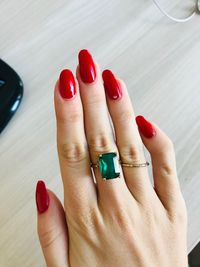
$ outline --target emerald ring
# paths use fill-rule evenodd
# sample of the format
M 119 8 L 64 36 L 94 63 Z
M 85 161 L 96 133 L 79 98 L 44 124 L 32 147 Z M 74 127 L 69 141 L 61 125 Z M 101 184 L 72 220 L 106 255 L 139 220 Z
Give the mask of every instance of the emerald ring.
M 131 163 L 133 164 L 125 163 L 121 162 L 120 158 L 119 160 L 116 152 L 107 152 L 109 153 L 104 153 L 99 155 L 97 164 L 91 163 L 91 167 L 94 167 L 99 168 L 103 180 L 109 180 L 111 179 L 120 178 L 120 168 L 119 164 L 120 164 L 125 167 L 145 167 L 149 165 L 149 163 L 148 162 L 140 163 Z

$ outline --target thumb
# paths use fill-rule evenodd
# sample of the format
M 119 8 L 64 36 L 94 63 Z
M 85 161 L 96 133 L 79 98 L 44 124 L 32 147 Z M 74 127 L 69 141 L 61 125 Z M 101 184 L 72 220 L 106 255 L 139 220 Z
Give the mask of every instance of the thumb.
M 45 183 L 42 181 L 38 181 L 36 188 L 36 204 L 38 212 L 38 233 L 40 242 L 46 262 L 48 267 L 68 267 L 68 245 L 67 224 L 65 214 L 63 207 L 59 200 L 54 193 L 46 189 Z

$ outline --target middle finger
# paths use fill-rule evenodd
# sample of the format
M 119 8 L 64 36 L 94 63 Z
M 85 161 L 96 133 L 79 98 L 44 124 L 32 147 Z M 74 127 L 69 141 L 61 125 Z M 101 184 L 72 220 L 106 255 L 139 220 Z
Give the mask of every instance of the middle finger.
M 83 106 L 84 114 L 84 122 L 86 134 L 87 143 L 89 148 L 90 158 L 93 163 L 97 163 L 99 155 L 108 152 L 115 152 L 119 155 L 117 147 L 114 139 L 113 132 L 110 122 L 109 115 L 107 107 L 105 93 L 103 83 L 100 71 L 98 65 L 94 62 L 90 53 L 86 50 L 82 50 L 79 54 L 79 65 L 77 69 L 77 78 L 79 83 L 80 89 L 80 93 Z M 122 191 L 131 195 L 127 187 L 122 174 L 121 165 L 120 168 L 120 179 L 112 179 L 108 181 L 104 181 L 101 176 L 99 168 L 93 168 L 97 184 L 100 199 L 102 195 L 103 200 L 113 198 L 118 199 L 120 195 L 123 196 Z

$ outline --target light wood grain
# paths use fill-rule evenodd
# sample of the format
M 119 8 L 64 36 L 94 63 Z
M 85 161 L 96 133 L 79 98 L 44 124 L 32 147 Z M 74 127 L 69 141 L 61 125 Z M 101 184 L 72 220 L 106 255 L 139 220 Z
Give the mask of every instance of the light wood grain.
M 62 200 L 62 189 L 56 147 L 55 120 L 53 102 L 53 87 L 61 69 L 67 67 L 75 71 L 78 51 L 83 48 L 88 48 L 102 68 L 111 67 L 115 73 L 126 82 L 135 108 L 136 114 L 141 113 L 156 123 L 167 132 L 175 144 L 178 170 L 181 185 L 187 205 L 189 218 L 188 245 L 189 252 L 200 239 L 200 171 L 199 167 L 200 151 L 200 73 L 200 33 L 199 28 L 200 16 L 196 16 L 193 20 L 185 24 L 177 24 L 169 21 L 156 9 L 151 0 L 114 0 L 110 1 L 86 0 L 75 1 L 53 0 L 36 1 L 24 0 L 0 0 L 0 56 L 19 72 L 24 82 L 25 88 L 24 98 L 21 106 L 17 113 L 0 137 L 0 266 L 4 267 L 23 266 L 32 267 L 45 265 L 40 249 L 36 230 L 35 185 L 38 178 L 46 180 L 48 187 L 55 191 Z M 186 15 L 194 2 L 190 0 L 180 1 L 171 0 L 165 1 L 160 1 L 174 15 Z

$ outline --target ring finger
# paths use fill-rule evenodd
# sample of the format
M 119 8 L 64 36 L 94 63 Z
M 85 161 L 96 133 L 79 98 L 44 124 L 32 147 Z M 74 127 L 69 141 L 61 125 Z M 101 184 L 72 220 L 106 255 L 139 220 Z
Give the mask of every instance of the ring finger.
M 142 163 L 146 162 L 144 155 L 142 141 L 139 134 L 138 129 L 136 125 L 134 112 L 130 98 L 128 92 L 124 83 L 120 80 L 115 77 L 113 73 L 109 70 L 105 70 L 103 73 L 104 86 L 105 88 L 108 107 L 111 115 L 115 130 L 116 136 L 116 140 L 117 146 L 119 150 L 121 161 L 127 163 Z M 123 167 L 123 171 L 126 183 L 129 189 L 133 195 L 139 202 L 144 201 L 144 199 L 149 199 L 150 193 L 154 192 L 153 191 L 148 174 L 146 167 Z M 155 194 L 151 194 L 152 197 Z

